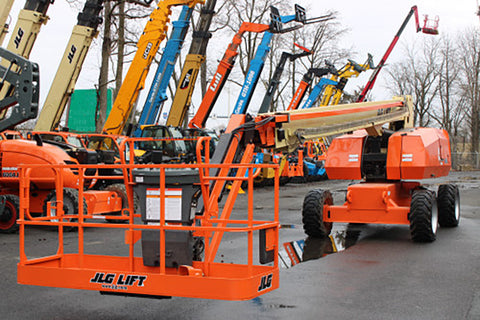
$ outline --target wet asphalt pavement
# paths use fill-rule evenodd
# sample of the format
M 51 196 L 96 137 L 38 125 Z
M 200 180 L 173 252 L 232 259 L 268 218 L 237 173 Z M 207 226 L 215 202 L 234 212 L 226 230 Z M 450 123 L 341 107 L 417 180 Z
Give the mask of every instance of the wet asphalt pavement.
M 283 253 L 279 289 L 248 301 L 222 301 L 181 298 L 163 300 L 102 296 L 96 292 L 20 285 L 16 284 L 16 264 L 18 260 L 18 235 L 0 234 L 1 253 L 0 267 L 3 272 L 2 280 L 1 319 L 243 319 L 454 319 L 480 319 L 480 171 L 460 173 L 454 171 L 446 178 L 424 181 L 435 189 L 438 183 L 448 181 L 459 185 L 461 193 L 461 220 L 458 228 L 448 229 L 439 228 L 436 242 L 424 244 L 412 243 L 408 226 L 363 225 L 337 225 L 334 229 L 342 233 L 328 243 L 306 239 L 301 224 L 301 208 L 304 196 L 308 190 L 319 187 L 332 190 L 335 204 L 343 202 L 345 190 L 350 181 L 330 181 L 302 184 L 290 183 L 280 189 L 280 223 L 284 226 L 280 231 L 280 244 L 296 249 L 296 261 L 289 260 L 288 254 Z M 123 252 L 123 237 L 109 231 L 93 230 L 85 246 L 92 252 L 108 247 L 115 252 Z M 50 230 L 34 228 L 28 233 L 29 253 L 33 254 L 46 252 L 56 245 L 56 233 Z M 255 189 L 255 211 L 272 212 L 273 188 Z M 240 248 L 233 245 L 233 239 L 226 239 L 220 248 L 220 259 L 235 261 Z M 235 210 L 246 209 L 246 196 L 240 196 Z M 74 243 L 75 234 L 67 234 L 66 241 Z M 307 260 L 319 256 L 323 258 Z

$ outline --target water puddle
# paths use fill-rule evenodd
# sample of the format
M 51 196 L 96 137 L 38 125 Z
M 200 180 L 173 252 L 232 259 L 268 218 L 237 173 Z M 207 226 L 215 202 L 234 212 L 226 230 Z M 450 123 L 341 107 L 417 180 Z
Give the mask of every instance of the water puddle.
M 342 223 L 333 224 L 332 230 L 328 238 L 318 238 L 306 237 L 308 238 L 283 243 L 279 250 L 279 263 L 282 268 L 290 268 L 304 261 L 322 258 L 330 254 L 343 251 L 356 243 L 360 238 L 362 232 L 358 225 Z M 282 228 L 289 228 L 287 227 L 282 225 Z
M 280 229 L 293 229 L 301 227 L 301 226 L 293 224 L 281 224 L 280 227 Z

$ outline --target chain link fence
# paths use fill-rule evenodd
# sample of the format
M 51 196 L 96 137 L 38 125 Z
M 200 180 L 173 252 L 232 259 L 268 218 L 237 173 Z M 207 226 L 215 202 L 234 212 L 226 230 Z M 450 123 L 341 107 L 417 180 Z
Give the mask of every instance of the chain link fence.
M 463 152 L 461 153 L 452 153 L 452 168 L 453 170 L 464 171 L 479 169 L 480 169 L 480 153 L 478 152 Z

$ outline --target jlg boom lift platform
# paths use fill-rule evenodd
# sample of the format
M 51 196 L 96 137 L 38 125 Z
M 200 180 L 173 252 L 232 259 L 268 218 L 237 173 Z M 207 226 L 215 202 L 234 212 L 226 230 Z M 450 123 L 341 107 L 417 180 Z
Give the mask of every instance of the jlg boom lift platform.
M 233 115 L 225 135 L 232 137 L 230 144 L 215 151 L 224 154 L 223 161 L 212 163 L 205 152 L 205 163 L 201 159 L 201 146 L 209 140 L 203 136 L 197 145 L 198 164 L 121 165 L 128 176 L 127 189 L 135 188 L 142 196 L 141 212 L 142 222 L 134 220 L 135 214 L 128 209 L 129 224 L 113 225 L 91 222 L 81 209 L 83 201 L 79 201 L 79 216 L 64 215 L 60 205 L 56 215 L 43 220 L 35 219 L 28 221 L 28 186 L 31 167 L 21 166 L 20 257 L 17 272 L 19 283 L 24 284 L 93 290 L 111 294 L 152 296 L 176 296 L 232 300 L 250 299 L 277 288 L 279 284 L 278 259 L 278 170 L 275 183 L 275 204 L 271 220 L 257 220 L 254 211 L 253 172 L 256 165 L 251 164 L 254 147 L 294 150 L 303 140 L 365 128 L 372 136 L 355 134 L 350 135 L 354 148 L 341 148 L 330 154 L 329 175 L 343 177 L 351 172 L 357 177 L 366 176 L 368 180 L 361 184 L 362 192 L 350 191 L 347 195 L 348 204 L 337 210 L 328 196 L 309 196 L 304 207 L 304 222 L 307 233 L 314 233 L 330 222 L 350 220 L 356 222 L 410 224 L 413 240 L 431 241 L 436 221 L 447 227 L 458 223 L 459 213 L 458 190 L 453 186 L 440 187 L 439 194 L 453 194 L 453 206 L 439 199 L 438 221 L 434 210 L 437 199 L 417 182 L 405 182 L 401 179 L 420 179 L 447 175 L 450 168 L 450 156 L 447 133 L 437 129 L 411 129 L 412 105 L 409 97 L 386 101 L 352 104 L 264 114 L 245 122 L 247 115 Z M 125 242 L 129 252 L 127 256 L 88 254 L 84 245 L 85 230 L 90 227 L 119 229 L 125 232 Z M 25 252 L 25 232 L 28 225 L 51 225 L 59 228 L 58 250 L 53 255 L 29 259 Z M 245 257 L 246 262 L 226 262 L 216 254 L 226 244 L 221 242 L 232 232 L 236 233 L 235 241 L 247 241 L 236 245 L 235 257 Z M 246 211 L 232 212 L 241 182 L 248 181 L 248 205 Z M 67 226 L 76 226 L 78 230 L 78 247 L 66 249 L 62 229 Z M 218 202 L 227 181 L 233 181 L 223 207 Z M 386 123 L 392 123 L 392 128 L 406 128 L 391 135 L 378 127 Z M 260 253 L 254 254 L 254 238 L 260 241 Z M 136 255 L 138 240 L 142 245 L 142 256 Z M 197 203 L 197 214 L 192 215 L 191 208 L 193 203 Z M 80 166 L 79 174 L 81 182 L 86 166 Z M 241 160 L 237 165 L 231 162 L 239 153 Z M 246 248 L 246 255 L 242 255 L 237 248 Z M 81 184 L 78 195 L 82 198 L 83 189 Z M 359 138 L 367 142 L 363 145 L 357 142 Z M 67 221 L 74 216 L 78 221 Z M 201 197 L 196 197 L 199 188 Z M 61 188 L 61 177 L 57 182 Z

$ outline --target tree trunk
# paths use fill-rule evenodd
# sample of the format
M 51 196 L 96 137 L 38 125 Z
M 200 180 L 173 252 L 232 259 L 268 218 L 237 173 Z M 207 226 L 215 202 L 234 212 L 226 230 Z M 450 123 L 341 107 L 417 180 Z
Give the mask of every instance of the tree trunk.
M 202 95 L 202 99 L 205 95 L 207 90 L 208 81 L 207 76 L 207 61 L 205 61 L 201 66 L 200 71 L 201 89 Z
M 107 100 L 108 84 L 109 59 L 111 52 L 111 6 L 110 1 L 105 1 L 104 8 L 104 30 L 102 48 L 102 55 L 99 79 L 98 88 L 98 100 L 96 114 L 96 132 L 101 132 L 101 131 L 106 120 Z
M 125 41 L 125 0 L 119 0 L 118 13 L 119 20 L 118 25 L 118 48 L 117 65 L 116 69 L 115 88 L 115 97 L 116 97 L 120 88 L 122 84 L 123 76 L 124 53 Z

